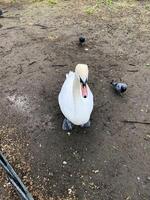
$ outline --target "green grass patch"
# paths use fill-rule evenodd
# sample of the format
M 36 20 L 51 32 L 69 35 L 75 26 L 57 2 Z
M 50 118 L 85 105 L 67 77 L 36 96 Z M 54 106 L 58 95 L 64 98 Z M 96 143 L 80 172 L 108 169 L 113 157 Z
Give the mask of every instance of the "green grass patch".
M 95 13 L 96 9 L 96 7 L 94 6 L 89 6 L 85 8 L 84 11 L 86 14 L 91 15 Z
M 113 0 L 105 0 L 102 2 L 109 6 L 111 6 L 113 4 Z
M 145 9 L 149 11 L 150 11 L 150 4 L 149 4 L 145 6 Z
M 56 5 L 58 3 L 57 0 L 47 0 L 48 4 L 51 5 Z
M 104 4 L 110 6 L 113 4 L 114 0 L 96 0 L 96 3 L 98 7 L 100 4 Z
M 100 5 L 104 4 L 108 6 L 111 6 L 113 4 L 113 0 L 96 0 L 95 3 L 95 5 L 93 6 L 89 6 L 84 9 L 84 12 L 89 15 L 91 15 L 95 13 L 96 11 L 100 6 Z
M 52 6 L 52 5 L 56 5 L 58 3 L 57 0 L 33 0 L 34 3 L 39 2 L 45 2 Z

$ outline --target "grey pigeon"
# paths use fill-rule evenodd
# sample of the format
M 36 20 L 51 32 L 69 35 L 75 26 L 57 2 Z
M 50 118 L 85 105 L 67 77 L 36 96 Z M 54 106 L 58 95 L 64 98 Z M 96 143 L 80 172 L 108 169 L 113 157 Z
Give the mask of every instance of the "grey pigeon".
M 127 89 L 127 84 L 126 83 L 116 82 L 114 81 L 115 80 L 111 81 L 111 84 L 116 92 L 120 93 L 124 93 Z

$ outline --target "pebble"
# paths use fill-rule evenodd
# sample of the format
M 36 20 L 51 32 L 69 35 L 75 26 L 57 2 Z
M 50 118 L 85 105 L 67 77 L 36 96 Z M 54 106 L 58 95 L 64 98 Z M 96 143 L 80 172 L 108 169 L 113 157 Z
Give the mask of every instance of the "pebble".
M 88 51 L 90 49 L 86 48 L 85 47 L 85 51 Z
M 147 180 L 150 181 L 150 176 L 149 177 L 148 175 Z
M 71 195 L 73 193 L 72 189 L 68 189 L 68 194 Z
M 129 195 L 126 199 L 126 200 L 130 200 L 131 198 Z
M 140 177 L 137 177 L 137 180 L 140 181 Z
M 67 165 L 67 162 L 65 161 L 63 161 L 63 165 Z
M 48 176 L 53 176 L 53 173 L 51 172 L 47 173 L 50 175 Z
M 92 170 L 92 172 L 96 174 L 99 173 L 99 170 Z
M 72 134 L 69 132 L 67 132 L 67 135 L 70 136 Z

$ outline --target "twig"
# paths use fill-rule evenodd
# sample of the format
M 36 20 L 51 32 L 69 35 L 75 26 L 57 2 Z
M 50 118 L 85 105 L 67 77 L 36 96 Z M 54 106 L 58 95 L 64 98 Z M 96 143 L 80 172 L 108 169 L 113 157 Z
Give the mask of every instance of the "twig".
M 109 104 L 109 101 L 105 102 L 103 104 L 99 105 L 96 106 L 97 110 L 98 109 L 105 106 L 108 102 Z
M 144 124 L 150 125 L 150 122 L 145 122 L 133 120 L 123 120 L 120 122 L 127 123 L 131 123 Z
M 28 64 L 31 65 L 37 62 L 35 61 L 33 61 Z
M 24 30 L 26 28 L 17 26 L 11 26 L 13 27 L 8 27 L 0 30 L 2 31 L 14 29 L 20 30 Z
M 33 24 L 34 26 L 38 26 L 42 28 L 43 29 L 48 29 L 48 27 L 47 26 L 36 23 L 37 24 Z
M 0 18 L 7 19 L 19 19 L 19 17 L 9 16 L 0 16 Z
M 136 72 L 140 71 L 136 69 L 134 70 L 127 70 L 127 72 Z
M 131 66 L 136 66 L 136 64 L 132 63 L 128 64 Z
M 68 65 L 65 64 L 53 64 L 52 67 L 64 67 Z

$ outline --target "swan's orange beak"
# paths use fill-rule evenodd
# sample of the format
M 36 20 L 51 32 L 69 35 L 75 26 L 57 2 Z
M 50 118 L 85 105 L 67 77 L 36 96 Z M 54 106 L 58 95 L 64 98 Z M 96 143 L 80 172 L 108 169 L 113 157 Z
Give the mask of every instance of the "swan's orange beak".
M 87 85 L 83 85 L 81 86 L 82 96 L 85 98 L 87 98 L 88 94 L 87 87 Z
M 84 82 L 80 77 L 81 89 L 81 90 L 83 98 L 87 98 L 88 94 L 87 85 L 87 78 Z

